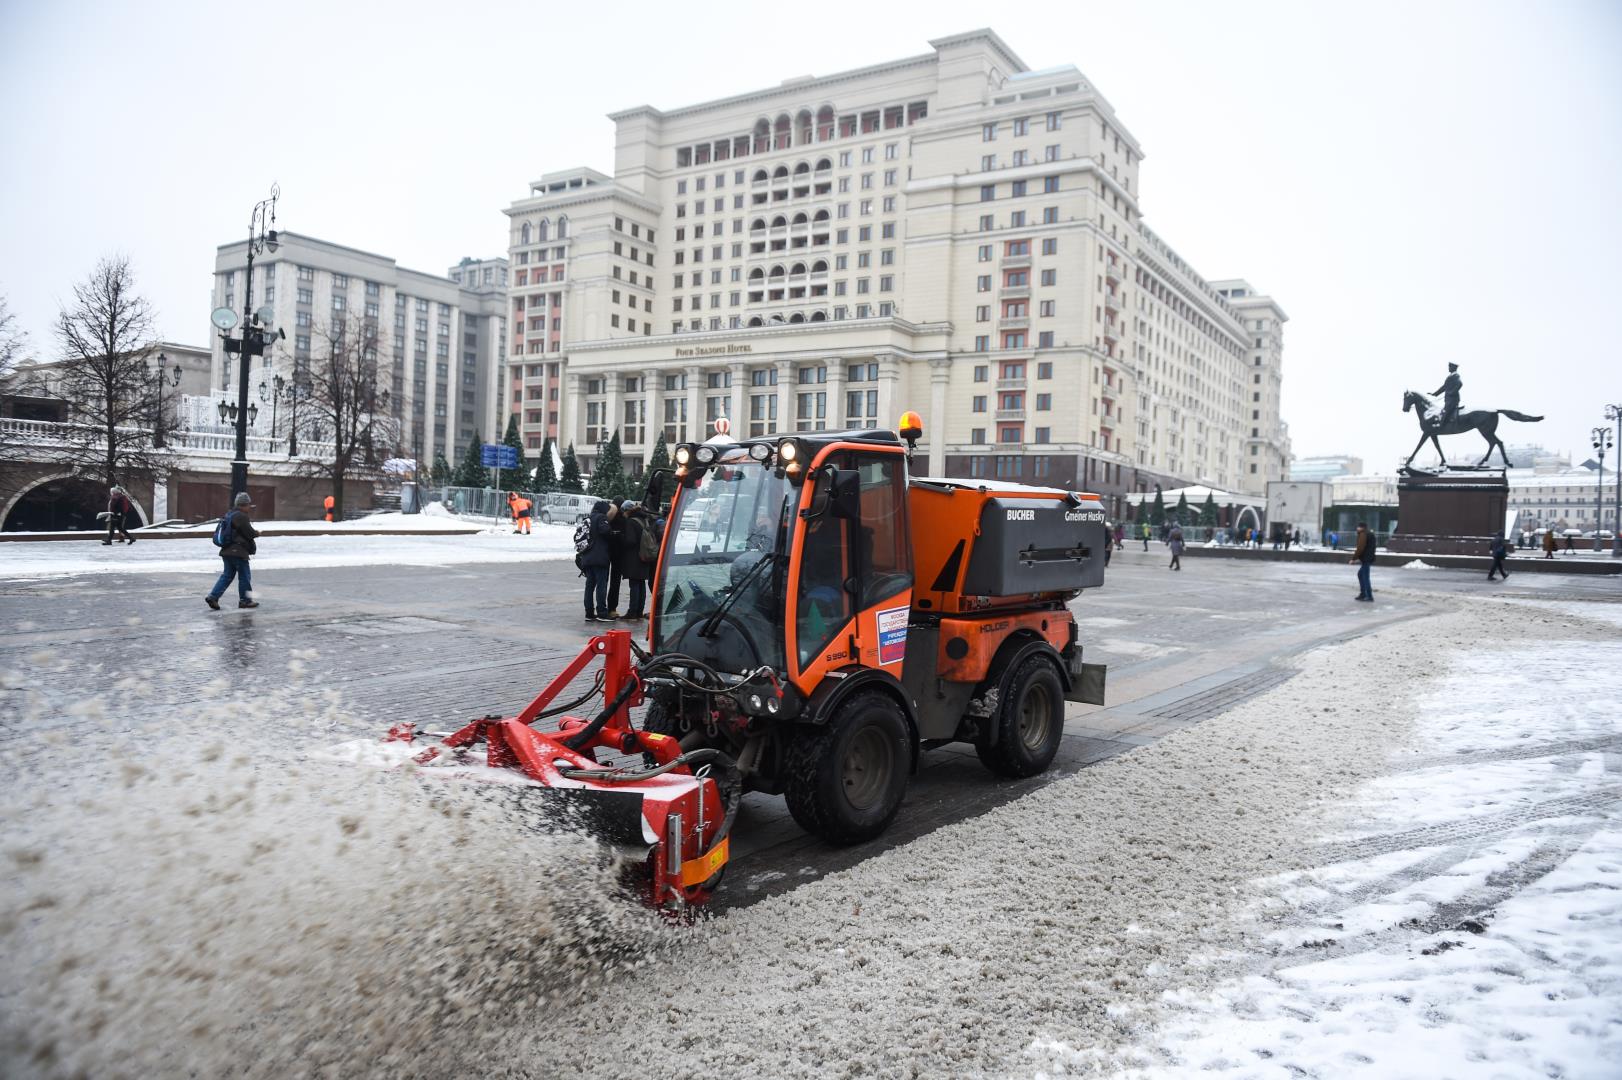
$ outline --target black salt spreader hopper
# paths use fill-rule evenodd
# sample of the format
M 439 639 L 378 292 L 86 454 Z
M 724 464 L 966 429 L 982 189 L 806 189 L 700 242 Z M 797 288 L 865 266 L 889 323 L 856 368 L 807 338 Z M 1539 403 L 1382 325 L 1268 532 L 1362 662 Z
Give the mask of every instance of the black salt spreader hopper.
M 592 637 L 580 654 L 515 717 L 484 716 L 409 757 L 428 776 L 545 788 L 571 822 L 602 840 L 632 854 L 645 904 L 675 912 L 705 902 L 719 883 L 728 858 L 728 837 L 742 794 L 742 779 L 732 758 L 717 749 L 703 748 L 684 753 L 674 737 L 633 728 L 628 710 L 643 703 L 643 675 L 657 669 L 680 679 L 692 659 L 684 656 L 648 656 L 634 645 L 630 632 L 617 629 Z M 585 696 L 556 708 L 548 708 L 569 684 L 599 657 L 604 668 Z M 538 731 L 534 725 L 591 700 L 601 690 L 606 704 L 591 720 L 564 715 L 555 731 Z M 421 746 L 425 739 L 410 722 L 391 728 L 384 742 Z M 604 766 L 595 756 L 598 749 L 638 759 L 628 766 Z

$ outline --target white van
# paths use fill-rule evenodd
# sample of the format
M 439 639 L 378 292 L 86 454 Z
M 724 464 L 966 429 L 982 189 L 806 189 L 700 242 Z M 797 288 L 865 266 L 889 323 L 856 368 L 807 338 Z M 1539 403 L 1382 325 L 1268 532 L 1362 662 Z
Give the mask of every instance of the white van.
M 560 523 L 565 524 L 572 524 L 587 520 L 592 508 L 598 500 L 594 497 L 584 494 L 553 492 L 537 495 L 536 513 L 540 522 L 544 524 Z

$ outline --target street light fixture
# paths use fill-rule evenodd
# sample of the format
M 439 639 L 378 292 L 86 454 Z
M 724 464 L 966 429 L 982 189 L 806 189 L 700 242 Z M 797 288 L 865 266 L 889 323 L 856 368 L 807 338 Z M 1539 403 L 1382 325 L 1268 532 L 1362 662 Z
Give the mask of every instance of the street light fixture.
M 143 360 L 143 367 L 147 376 L 155 380 L 157 396 L 156 413 L 153 425 L 154 433 L 154 447 L 164 448 L 163 425 L 163 392 L 165 385 L 178 386 L 182 376 L 181 366 L 177 360 L 172 369 L 167 368 L 168 359 L 165 353 L 160 352 L 156 369 Z
M 261 401 L 268 401 L 273 406 L 271 437 L 272 441 L 277 437 L 278 428 L 277 419 L 279 403 L 288 389 L 287 383 L 283 376 L 276 374 L 269 383 L 262 381 L 259 385 L 258 390 Z
M 1622 454 L 1619 454 L 1613 515 L 1613 534 L 1612 557 L 1622 557 Z M 1606 420 L 1614 421 L 1617 425 L 1616 444 L 1622 448 L 1622 404 L 1609 404 L 1604 407 Z
M 275 252 L 279 246 L 278 232 L 274 227 L 276 204 L 279 198 L 279 186 L 273 184 L 269 198 L 256 203 L 251 214 L 246 256 L 247 264 L 244 298 L 242 333 L 237 337 L 230 336 L 229 331 L 235 323 L 234 312 L 216 311 L 215 325 L 219 327 L 226 352 L 240 356 L 237 403 L 228 410 L 221 405 L 222 422 L 228 412 L 236 424 L 235 456 L 232 465 L 232 496 L 247 491 L 247 427 L 257 413 L 257 407 L 249 402 L 251 357 L 265 355 L 271 344 L 285 338 L 285 331 L 278 329 L 273 332 L 268 324 L 270 311 L 265 307 L 256 312 L 252 309 L 253 265 L 255 256 L 266 251 Z
M 1606 427 L 1596 427 L 1592 429 L 1592 445 L 1595 451 L 1598 464 L 1598 478 L 1596 488 L 1596 524 L 1594 536 L 1594 551 L 1603 551 L 1601 535 L 1603 523 L 1602 506 L 1604 479 L 1603 480 L 1605 458 L 1611 447 L 1611 430 Z M 1619 464 L 1619 476 L 1622 476 L 1622 464 Z

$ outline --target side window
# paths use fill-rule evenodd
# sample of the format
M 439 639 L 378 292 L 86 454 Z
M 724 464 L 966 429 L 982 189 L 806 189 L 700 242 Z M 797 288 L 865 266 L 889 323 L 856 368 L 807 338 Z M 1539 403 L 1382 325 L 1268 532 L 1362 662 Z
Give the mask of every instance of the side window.
M 864 609 L 901 593 L 912 586 L 910 542 L 904 509 L 906 496 L 904 469 L 899 455 L 870 456 L 861 454 L 855 461 L 860 474 L 861 504 L 860 538 L 861 605 Z
M 853 617 L 852 598 L 843 585 L 848 575 L 848 546 L 846 541 L 849 523 L 827 512 L 807 523 L 802 548 L 796 617 L 797 658 L 802 669 L 816 658 Z

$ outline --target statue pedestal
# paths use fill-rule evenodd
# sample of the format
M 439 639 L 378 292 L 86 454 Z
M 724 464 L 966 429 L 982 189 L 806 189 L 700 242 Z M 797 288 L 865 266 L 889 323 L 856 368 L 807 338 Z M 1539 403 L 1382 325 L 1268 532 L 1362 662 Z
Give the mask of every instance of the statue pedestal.
M 1504 529 L 1508 496 L 1507 478 L 1504 469 L 1456 469 L 1433 474 L 1415 472 L 1398 477 L 1398 528 L 1387 548 L 1393 552 L 1422 554 L 1487 555 L 1492 538 Z

